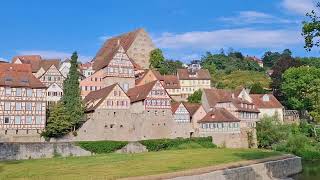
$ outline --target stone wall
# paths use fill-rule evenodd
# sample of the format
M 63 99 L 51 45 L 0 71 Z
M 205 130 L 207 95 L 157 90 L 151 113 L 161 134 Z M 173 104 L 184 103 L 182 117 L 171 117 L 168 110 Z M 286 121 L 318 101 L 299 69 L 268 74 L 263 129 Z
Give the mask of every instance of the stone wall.
M 236 168 L 226 168 L 222 170 L 218 170 L 207 173 L 200 174 L 196 175 L 184 176 L 179 177 L 171 178 L 171 180 L 192 180 L 196 179 L 207 180 L 261 180 L 272 180 L 276 178 L 285 178 L 293 175 L 298 173 L 302 171 L 301 158 L 297 157 L 292 157 L 284 159 L 280 160 L 270 161 L 264 163 L 260 163 Z
M 0 160 L 15 160 L 30 159 L 47 158 L 51 158 L 55 156 L 61 156 L 65 157 L 70 156 L 90 156 L 91 152 L 84 150 L 77 146 L 71 143 L 0 143 Z

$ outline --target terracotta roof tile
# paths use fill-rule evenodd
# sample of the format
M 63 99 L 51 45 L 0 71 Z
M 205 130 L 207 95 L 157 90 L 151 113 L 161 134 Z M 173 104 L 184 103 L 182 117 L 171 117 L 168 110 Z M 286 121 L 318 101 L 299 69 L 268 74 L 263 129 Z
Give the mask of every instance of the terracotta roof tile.
M 29 64 L 17 64 L 1 63 L 0 66 L 0 86 L 16 87 L 37 88 L 46 88 L 46 87 L 40 80 L 35 77 L 32 73 L 31 65 Z
M 238 91 L 232 91 L 220 89 L 204 89 L 204 92 L 207 98 L 209 106 L 214 109 L 217 103 L 230 102 L 236 107 L 238 111 L 255 112 L 259 112 L 259 111 L 256 107 L 248 108 L 242 107 L 241 104 L 255 105 L 252 103 L 250 103 L 250 102 L 240 98 L 237 95 Z
M 250 94 L 251 99 L 252 97 L 253 102 L 257 107 L 258 108 L 283 108 L 282 104 L 271 94 Z M 269 101 L 263 101 L 263 97 L 264 95 L 268 95 L 269 97 Z
M 174 75 L 164 75 L 162 79 L 163 79 L 163 85 L 165 89 L 180 89 L 180 83 L 178 77 Z
M 204 123 L 221 122 L 240 122 L 240 120 L 234 116 L 229 112 L 226 109 L 222 108 L 217 108 L 213 110 L 209 112 L 208 112 L 204 118 L 198 121 L 198 123 Z
M 93 69 L 96 70 L 102 69 L 104 65 L 109 63 L 107 62 L 103 62 L 105 61 L 109 61 L 110 58 L 112 58 L 114 53 L 120 44 L 124 49 L 126 53 L 135 39 L 137 35 L 141 30 L 142 29 L 137 29 L 137 30 L 114 37 L 106 40 L 106 41 L 96 55 L 94 59 Z
M 193 116 L 196 112 L 201 106 L 201 104 L 195 103 L 193 103 L 183 102 L 184 105 L 190 114 L 190 116 Z
M 33 74 L 34 73 L 37 72 L 40 68 L 40 63 L 42 59 L 40 55 L 25 55 L 21 56 L 16 56 L 12 59 L 12 63 L 15 63 L 18 59 L 24 64 L 30 64 L 32 69 Z
M 92 111 L 96 109 L 112 91 L 117 84 L 113 84 L 113 85 L 106 87 L 96 91 L 91 91 L 83 100 L 86 105 L 86 111 Z M 98 101 L 99 102 L 97 102 L 94 101 Z M 94 103 L 92 102 L 96 102 L 95 103 Z
M 40 67 L 42 67 L 46 72 L 53 64 L 58 70 L 61 62 L 61 60 L 59 59 L 47 59 L 49 60 L 44 60 L 40 61 Z
M 206 69 L 201 69 L 195 72 L 192 72 L 187 69 L 179 69 L 177 70 L 178 78 L 181 80 L 211 80 L 211 76 L 208 70 Z
M 149 93 L 152 89 L 154 86 L 158 81 L 155 81 L 148 83 L 144 85 L 138 86 L 135 87 L 128 90 L 127 94 L 129 97 L 131 101 L 131 102 L 135 102 L 139 101 L 144 100 L 146 99 Z

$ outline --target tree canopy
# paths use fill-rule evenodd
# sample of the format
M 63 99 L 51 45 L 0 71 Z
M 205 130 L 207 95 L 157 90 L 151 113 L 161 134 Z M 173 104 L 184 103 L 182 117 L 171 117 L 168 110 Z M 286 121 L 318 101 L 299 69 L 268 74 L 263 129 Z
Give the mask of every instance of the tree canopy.
M 191 95 L 189 96 L 187 100 L 189 101 L 187 102 L 194 103 L 200 103 L 201 102 L 202 92 L 200 89 L 196 91 Z
M 303 22 L 302 33 L 305 39 L 305 46 L 304 46 L 306 50 L 311 51 L 311 50 L 314 46 L 319 47 L 320 43 L 320 19 L 318 16 L 317 12 L 314 10 L 310 11 L 312 12 L 307 13 L 308 21 Z M 319 2 L 317 5 L 317 8 L 319 8 L 320 6 Z
M 162 75 L 167 74 L 175 74 L 179 68 L 183 68 L 183 64 L 181 61 L 177 60 L 167 60 L 165 59 L 161 50 L 162 49 L 156 49 L 150 52 L 150 68 L 158 70 Z

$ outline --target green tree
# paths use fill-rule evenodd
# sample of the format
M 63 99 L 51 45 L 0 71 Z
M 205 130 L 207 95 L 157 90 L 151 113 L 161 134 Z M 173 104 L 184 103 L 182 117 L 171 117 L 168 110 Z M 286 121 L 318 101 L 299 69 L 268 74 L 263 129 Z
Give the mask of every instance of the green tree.
M 319 109 L 320 95 L 320 69 L 313 67 L 309 67 L 303 66 L 296 68 L 291 68 L 286 71 L 283 76 L 282 92 L 283 92 L 287 102 L 287 106 L 294 109 L 301 110 L 306 110 L 313 113 L 310 114 L 316 119 L 314 120 L 319 120 L 319 115 L 320 107 Z
M 177 60 L 168 60 L 164 61 L 161 65 L 160 63 L 160 67 L 156 69 L 160 72 L 160 74 L 164 75 L 165 74 L 175 74 L 177 73 L 177 69 L 179 69 L 183 68 L 183 63 L 181 61 Z
M 47 120 L 46 128 L 45 129 L 42 133 L 41 135 L 47 138 L 56 137 L 61 137 L 69 133 L 72 128 L 71 119 L 71 117 L 67 111 L 64 106 L 61 102 L 58 102 L 57 104 L 50 108 L 50 115 L 48 119 Z
M 286 135 L 283 131 L 280 131 L 280 122 L 277 118 L 273 117 L 263 117 L 257 124 L 257 128 L 256 126 L 257 131 L 257 135 L 258 147 L 265 148 L 271 148 L 273 144 L 279 143 L 281 140 L 285 139 Z
M 70 60 L 71 65 L 70 70 L 68 76 L 65 80 L 63 86 L 63 96 L 61 99 L 62 102 L 71 117 L 71 123 L 75 130 L 75 128 L 77 128 L 84 115 L 84 108 L 81 97 L 80 93 L 79 82 L 79 74 L 77 69 L 78 67 L 78 57 L 77 52 L 74 52 L 71 57 L 71 62 Z
M 255 82 L 257 83 L 254 83 L 251 87 L 250 93 L 255 94 L 263 94 L 268 93 L 266 91 L 262 86 L 260 82 Z
M 194 103 L 200 103 L 201 102 L 202 92 L 200 89 L 196 91 L 191 95 L 189 96 L 187 100 L 189 101 L 187 102 Z
M 311 51 L 311 50 L 314 46 L 319 47 L 320 45 L 320 19 L 317 14 L 315 10 L 313 10 L 305 15 L 309 18 L 308 21 L 304 21 L 303 23 L 302 32 L 303 37 L 304 35 L 305 41 L 305 46 L 304 46 L 306 50 Z M 320 6 L 319 2 L 317 5 L 317 8 L 319 8 Z
M 150 68 L 152 68 L 156 69 L 161 68 L 162 64 L 163 65 L 165 61 L 165 59 L 161 50 L 161 49 L 158 48 L 153 50 L 150 53 Z

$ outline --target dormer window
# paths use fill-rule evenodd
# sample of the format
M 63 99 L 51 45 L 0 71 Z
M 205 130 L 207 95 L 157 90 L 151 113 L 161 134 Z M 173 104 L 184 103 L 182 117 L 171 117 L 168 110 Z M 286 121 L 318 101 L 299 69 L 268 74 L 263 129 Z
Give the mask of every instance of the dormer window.
M 263 101 L 266 102 L 270 101 L 270 98 L 268 94 L 265 94 L 263 97 Z

